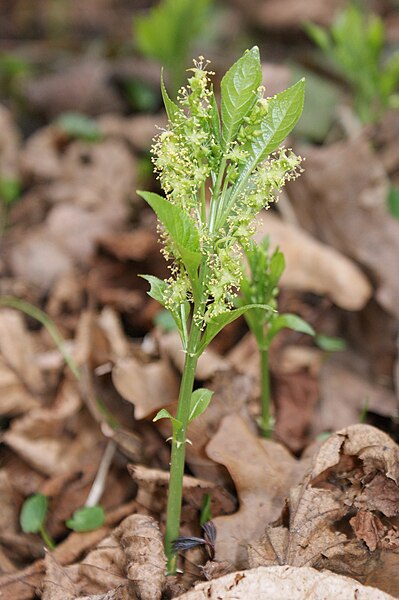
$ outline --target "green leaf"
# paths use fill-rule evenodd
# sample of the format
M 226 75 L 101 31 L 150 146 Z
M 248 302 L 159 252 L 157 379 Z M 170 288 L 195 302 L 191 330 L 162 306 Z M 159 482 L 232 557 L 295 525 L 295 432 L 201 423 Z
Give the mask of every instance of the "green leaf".
M 248 158 L 234 186 L 231 196 L 232 199 L 236 197 L 245 185 L 249 176 L 258 165 L 284 141 L 300 118 L 304 104 L 305 79 L 302 79 L 289 88 L 278 94 L 269 100 L 268 112 L 259 127 L 259 134 L 246 148 L 248 154 Z
M 230 323 L 234 321 L 248 311 L 258 308 L 271 309 L 268 305 L 253 304 L 243 306 L 236 309 L 230 310 L 215 317 L 210 320 L 206 327 L 205 334 L 199 348 L 198 354 L 201 354 L 218 333 L 226 326 Z
M 230 142 L 234 140 L 243 122 L 244 117 L 250 112 L 257 99 L 256 92 L 262 81 L 262 75 L 260 62 L 259 49 L 255 46 L 244 54 L 227 72 L 224 76 L 221 83 L 221 103 L 222 125 L 222 144 L 224 148 L 227 148 Z
M 21 188 L 22 190 L 21 182 L 17 179 L 0 177 L 0 197 L 6 205 L 11 205 L 14 201 L 18 199 L 21 194 Z
M 215 140 L 217 145 L 220 146 L 221 142 L 221 130 L 220 117 L 216 99 L 216 98 L 214 93 L 212 89 L 212 94 L 210 98 L 211 114 L 211 121 L 212 133 L 214 134 Z
M 164 198 L 152 192 L 138 191 L 137 193 L 152 207 L 158 218 L 173 241 L 192 283 L 194 290 L 196 290 L 198 281 L 198 275 L 197 271 L 201 261 L 200 241 L 198 231 L 193 220 L 184 213 L 179 207 L 172 204 Z
M 169 419 L 171 422 L 173 430 L 174 436 L 183 426 L 182 422 L 174 417 L 165 409 L 161 409 L 153 419 L 153 423 L 161 419 Z
M 295 331 L 313 336 L 315 335 L 314 329 L 300 317 L 293 314 L 287 313 L 278 316 L 273 320 L 272 324 L 267 333 L 267 337 L 269 344 L 278 332 L 284 328 L 288 328 Z
M 179 108 L 170 98 L 168 94 L 164 83 L 163 74 L 163 68 L 161 71 L 161 89 L 162 97 L 164 104 L 165 108 L 169 121 L 173 123 L 175 120 L 177 115 L 181 112 Z
M 389 212 L 394 218 L 399 219 L 399 188 L 395 186 L 390 186 L 390 188 L 387 197 L 387 204 Z
M 66 134 L 71 137 L 91 142 L 100 141 L 103 137 L 101 130 L 95 121 L 86 115 L 75 112 L 65 112 L 56 121 L 57 126 Z
M 156 314 L 153 320 L 154 324 L 159 327 L 165 332 L 169 332 L 173 331 L 177 329 L 177 325 L 175 319 L 172 314 L 170 310 L 164 309 Z
M 190 408 L 189 417 L 188 421 L 189 423 L 204 412 L 208 406 L 212 397 L 214 392 L 205 388 L 199 388 L 192 393 L 190 404 Z
M 346 349 L 347 345 L 344 339 L 337 337 L 320 334 L 316 335 L 314 340 L 318 347 L 324 351 L 331 352 L 342 351 Z
M 325 29 L 311 22 L 304 23 L 304 28 L 306 32 L 314 43 L 320 48 L 326 52 L 330 47 L 330 37 Z
M 151 287 L 147 294 L 151 297 L 157 301 L 162 305 L 164 305 L 164 294 L 169 285 L 168 283 L 154 276 L 150 275 L 145 275 L 141 274 L 138 276 L 149 282 Z
M 140 274 L 139 276 L 149 282 L 151 287 L 147 294 L 157 301 L 163 306 L 165 307 L 165 293 L 170 284 L 154 276 Z M 180 311 L 168 311 L 172 317 L 179 332 L 185 349 L 187 340 L 186 337 L 186 324 L 190 310 L 188 301 L 185 303 L 180 305 Z
M 105 516 L 104 509 L 100 506 L 93 506 L 91 507 L 85 507 L 78 509 L 73 513 L 73 517 L 65 522 L 67 527 L 77 532 L 86 532 L 101 528 L 105 521 Z
M 23 504 L 20 515 L 20 523 L 22 530 L 26 533 L 38 533 L 43 527 L 48 508 L 48 501 L 46 496 L 42 494 L 35 494 L 27 499 Z
M 200 524 L 201 526 L 212 519 L 211 504 L 211 495 L 209 494 L 205 494 L 203 498 L 201 509 L 200 518 Z

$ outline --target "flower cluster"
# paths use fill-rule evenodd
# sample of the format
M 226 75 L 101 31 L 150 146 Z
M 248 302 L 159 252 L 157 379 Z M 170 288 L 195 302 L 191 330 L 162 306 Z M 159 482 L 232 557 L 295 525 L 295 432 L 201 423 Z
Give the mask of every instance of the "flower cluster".
M 204 299 L 201 307 L 193 317 L 205 327 L 210 319 L 228 310 L 233 306 L 232 300 L 239 288 L 242 276 L 239 255 L 242 248 L 247 248 L 254 232 L 255 216 L 274 199 L 286 182 L 297 177 L 300 172 L 301 157 L 284 148 L 278 150 L 250 172 L 239 192 L 234 195 L 234 186 L 247 162 L 252 142 L 261 134 L 261 126 L 269 109 L 269 100 L 264 98 L 264 91 L 261 87 L 255 92 L 256 100 L 248 115 L 244 118 L 236 136 L 223 149 L 220 140 L 220 124 L 210 78 L 211 74 L 201 56 L 199 61 L 195 61 L 186 87 L 181 89 L 167 129 L 160 133 L 152 146 L 153 161 L 158 178 L 169 202 L 182 208 L 193 221 L 198 229 L 203 259 L 202 265 L 201 292 Z M 170 284 L 164 295 L 165 306 L 176 311 L 183 302 L 193 301 L 192 283 L 180 259 L 174 243 L 165 232 L 163 236 L 165 258 L 172 259 Z M 210 190 L 211 206 L 205 204 Z M 211 227 L 210 213 L 215 217 Z M 215 126 L 215 109 L 217 117 Z

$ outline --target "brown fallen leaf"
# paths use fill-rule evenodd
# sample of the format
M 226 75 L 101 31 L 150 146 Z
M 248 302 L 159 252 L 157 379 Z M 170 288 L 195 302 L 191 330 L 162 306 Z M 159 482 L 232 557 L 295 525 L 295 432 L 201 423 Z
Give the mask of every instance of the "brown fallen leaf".
M 125 555 L 126 567 L 126 573 L 132 591 L 142 600 L 160 600 L 166 580 L 166 559 L 163 547 L 163 539 L 158 526 L 152 517 L 143 515 L 132 515 L 126 519 L 113 534 L 118 541 Z
M 76 389 L 76 383 L 65 381 L 52 407 L 48 408 L 38 408 L 18 419 L 14 419 L 10 428 L 3 434 L 3 441 L 36 470 L 47 475 L 51 475 L 73 468 L 82 453 L 88 453 L 102 438 L 101 433 L 92 426 L 87 414 L 81 414 L 79 421 L 73 420 L 81 407 L 81 401 Z
M 399 514 L 399 448 L 387 435 L 372 427 L 365 425 L 355 425 L 335 433 L 322 445 L 313 458 L 309 473 L 300 485 L 290 490 L 289 498 L 280 518 L 275 524 L 268 526 L 262 541 L 251 545 L 248 551 L 251 566 L 282 564 L 297 566 L 313 566 L 320 569 L 325 568 L 337 573 L 348 575 L 362 582 L 372 580 L 373 574 L 381 569 L 381 551 L 387 548 L 397 549 L 399 541 L 392 517 L 397 518 Z M 382 510 L 389 514 L 390 518 L 386 518 Z M 348 521 L 352 529 L 347 528 Z
M 321 148 L 310 147 L 306 149 L 306 170 L 295 186 L 295 194 L 292 194 L 292 203 L 296 210 L 300 223 L 315 236 L 323 235 L 323 241 L 360 263 L 371 275 L 377 286 L 376 299 L 389 313 L 397 318 L 399 314 L 399 308 L 397 300 L 399 292 L 399 280 L 397 276 L 397 266 L 395 258 L 399 251 L 399 221 L 389 214 L 386 203 L 389 182 L 382 166 L 367 139 L 360 137 Z
M 321 368 L 319 380 L 320 390 L 320 401 L 314 416 L 313 432 L 317 433 L 339 429 L 357 423 L 362 412 L 366 406 L 368 411 L 390 418 L 397 411 L 397 400 L 394 392 L 388 388 L 376 383 L 370 378 L 368 362 L 362 360 L 358 354 L 346 351 L 338 355 L 329 357 Z
M 137 504 L 152 513 L 161 514 L 165 511 L 167 499 L 167 489 L 169 481 L 169 473 L 156 469 L 150 469 L 140 465 L 128 465 L 128 470 L 133 480 L 137 483 L 138 489 L 136 498 Z M 184 503 L 200 512 L 204 496 L 210 495 L 211 499 L 210 508 L 212 515 L 229 514 L 236 508 L 236 503 L 232 495 L 221 486 L 209 481 L 203 480 L 189 476 L 184 476 L 183 481 L 183 492 Z
M 332 598 L 336 600 L 394 600 L 393 596 L 371 587 L 366 587 L 347 577 L 336 575 L 327 571 L 321 573 L 311 568 L 301 568 L 281 566 L 273 567 L 260 567 L 244 571 L 231 573 L 213 581 L 199 584 L 192 590 L 180 596 L 175 600 L 217 600 L 223 598 L 223 600 L 247 600 L 251 599 L 268 600 L 324 600 Z
M 240 416 L 233 414 L 224 418 L 218 431 L 207 446 L 207 453 L 209 457 L 225 466 L 228 470 L 235 484 L 240 503 L 238 512 L 231 515 L 213 519 L 217 530 L 216 559 L 222 561 L 229 561 L 236 566 L 248 565 L 247 548 L 248 543 L 261 537 L 266 524 L 276 519 L 280 513 L 286 496 L 291 486 L 300 480 L 304 467 L 282 446 L 272 441 L 259 439 Z
M 255 237 L 260 240 L 266 234 L 270 236 L 272 249 L 278 246 L 283 252 L 286 260 L 286 269 L 281 280 L 281 285 L 291 289 L 313 292 L 322 295 L 326 295 L 337 305 L 348 310 L 358 310 L 364 306 L 372 294 L 372 288 L 369 282 L 357 265 L 335 249 L 320 242 L 298 227 L 284 222 L 269 211 L 264 212 L 260 219 L 260 224 Z
M 146 364 L 140 363 L 138 359 L 131 357 L 117 360 L 112 372 L 112 377 L 115 387 L 121 396 L 133 404 L 135 408 L 135 418 L 138 420 L 148 417 L 157 412 L 160 409 L 177 401 L 179 390 L 179 382 L 175 372 L 166 360 L 161 360 Z

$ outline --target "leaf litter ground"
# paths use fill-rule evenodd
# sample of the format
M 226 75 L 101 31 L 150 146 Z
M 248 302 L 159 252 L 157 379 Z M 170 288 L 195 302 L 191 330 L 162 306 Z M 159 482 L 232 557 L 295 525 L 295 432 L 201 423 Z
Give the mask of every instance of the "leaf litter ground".
M 147 284 L 137 276 L 146 271 L 163 278 L 167 273 L 159 253 L 154 219 L 134 193 L 140 179 L 139 162 L 164 115 L 121 116 L 121 106 L 107 87 L 107 66 L 97 65 L 97 85 L 114 114 L 103 114 L 96 120 L 103 137 L 95 144 L 68 138 L 54 123 L 36 129 L 24 141 L 9 110 L 1 108 L 0 174 L 16 174 L 23 182 L 23 196 L 10 210 L 9 225 L 2 237 L 0 294 L 18 296 L 45 310 L 58 327 L 81 372 L 79 382 L 73 377 L 47 331 L 31 318 L 7 307 L 0 308 L 0 376 L 2 440 L 0 478 L 0 591 L 6 598 L 59 600 L 94 599 L 244 597 L 281 597 L 288 588 L 291 597 L 399 598 L 398 563 L 398 500 L 397 393 L 397 271 L 395 259 L 399 225 L 385 210 L 385 191 L 399 164 L 392 149 L 392 124 L 381 127 L 378 155 L 365 136 L 302 150 L 307 159 L 305 174 L 281 200 L 279 211 L 264 214 L 259 229 L 284 251 L 288 265 L 280 299 L 282 310 L 302 315 L 317 331 L 346 338 L 348 349 L 334 355 L 323 352 L 299 334 L 284 331 L 272 346 L 271 367 L 276 422 L 274 440 L 260 440 L 257 428 L 259 386 L 256 347 L 241 321 L 229 326 L 198 363 L 197 384 L 215 391 L 209 409 L 190 425 L 181 535 L 201 536 L 200 515 L 207 497 L 217 533 L 215 561 L 210 561 L 202 548 L 191 549 L 181 556 L 182 576 L 165 579 L 162 543 L 169 461 L 168 423 L 151 421 L 161 407 L 173 412 L 184 357 L 175 334 L 153 324 L 160 307 L 146 295 Z M 64 524 L 86 502 L 108 445 L 116 447 L 100 501 L 106 512 L 105 525 L 89 533 L 70 532 Z M 44 550 L 40 536 L 21 532 L 19 514 L 24 499 L 39 491 L 50 499 L 46 527 L 58 545 L 52 553 Z M 55 114 L 61 112 L 44 81 L 40 102 Z M 312 8 L 321 20 L 330 18 L 323 5 Z M 254 19 L 256 3 L 248 3 L 247 14 Z M 363 411 L 371 425 L 358 424 Z M 319 435 L 332 433 L 324 443 Z

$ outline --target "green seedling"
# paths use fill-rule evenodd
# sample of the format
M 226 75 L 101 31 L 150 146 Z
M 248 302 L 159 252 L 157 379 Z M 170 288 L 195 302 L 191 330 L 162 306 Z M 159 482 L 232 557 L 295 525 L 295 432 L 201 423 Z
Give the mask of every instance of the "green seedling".
M 390 214 L 393 218 L 399 219 L 399 189 L 397 186 L 391 185 L 388 192 L 387 197 L 387 207 Z
M 45 522 L 48 510 L 48 501 L 46 496 L 42 494 L 36 494 L 29 497 L 23 504 L 20 515 L 20 523 L 22 530 L 26 533 L 40 533 L 45 544 L 51 550 L 55 548 L 55 544 L 49 535 L 45 527 Z
M 78 139 L 89 142 L 97 142 L 102 140 L 104 136 L 95 120 L 83 114 L 75 112 L 65 112 L 58 117 L 55 123 L 58 128 L 67 136 L 74 139 Z
M 145 57 L 156 60 L 165 67 L 173 94 L 177 93 L 183 81 L 184 68 L 187 63 L 194 41 L 203 35 L 204 30 L 209 26 L 209 11 L 211 0 L 162 0 L 146 14 L 135 18 L 134 28 L 137 48 Z
M 306 28 L 309 35 L 325 54 L 339 74 L 346 79 L 352 90 L 356 112 L 363 123 L 377 123 L 388 108 L 399 108 L 399 96 L 396 92 L 399 84 L 399 51 L 386 58 L 384 23 L 378 15 L 367 15 L 351 4 L 335 19 L 329 31 L 314 24 L 307 24 Z
M 252 240 L 245 250 L 245 255 L 247 264 L 243 266 L 243 275 L 241 283 L 241 295 L 237 301 L 237 306 L 256 305 L 268 305 L 266 309 L 255 308 L 243 314 L 248 325 L 256 340 L 260 356 L 261 406 L 260 431 L 264 437 L 270 437 L 273 426 L 270 408 L 270 387 L 269 354 L 270 346 L 274 338 L 283 328 L 287 328 L 310 335 L 315 335 L 313 328 L 297 315 L 288 313 L 279 314 L 277 308 L 278 284 L 285 268 L 285 261 L 283 253 L 277 248 L 270 256 L 269 249 L 269 240 L 267 236 L 257 245 Z
M 66 521 L 66 526 L 76 532 L 89 532 L 102 527 L 105 521 L 105 516 L 104 509 L 100 506 L 86 506 L 75 511 L 71 519 Z
M 288 179 L 293 179 L 299 174 L 301 158 L 279 146 L 297 123 L 302 111 L 304 99 L 304 79 L 272 98 L 264 98 L 261 84 L 262 74 L 258 47 L 248 50 L 227 72 L 221 82 L 221 107 L 217 105 L 207 65 L 201 56 L 190 71 L 187 87 L 181 89 L 176 103 L 171 100 L 161 80 L 161 89 L 168 117 L 168 126 L 155 140 L 152 150 L 154 167 L 166 198 L 152 192 L 139 192 L 157 214 L 160 225 L 164 256 L 169 262 L 171 276 L 166 282 L 150 275 L 142 276 L 152 285 L 148 294 L 170 311 L 181 337 L 185 360 L 176 414 L 172 416 L 164 408 L 155 419 L 168 418 L 172 426 L 172 445 L 165 542 L 169 573 L 176 573 L 176 556 L 171 543 L 179 537 L 183 478 L 188 424 L 205 410 L 211 399 L 211 391 L 203 389 L 193 391 L 197 361 L 213 339 L 224 327 L 248 311 L 258 308 L 269 310 L 268 306 L 250 304 L 234 307 L 234 300 L 243 278 L 240 260 L 240 248 L 250 248 L 256 216 L 273 198 Z

